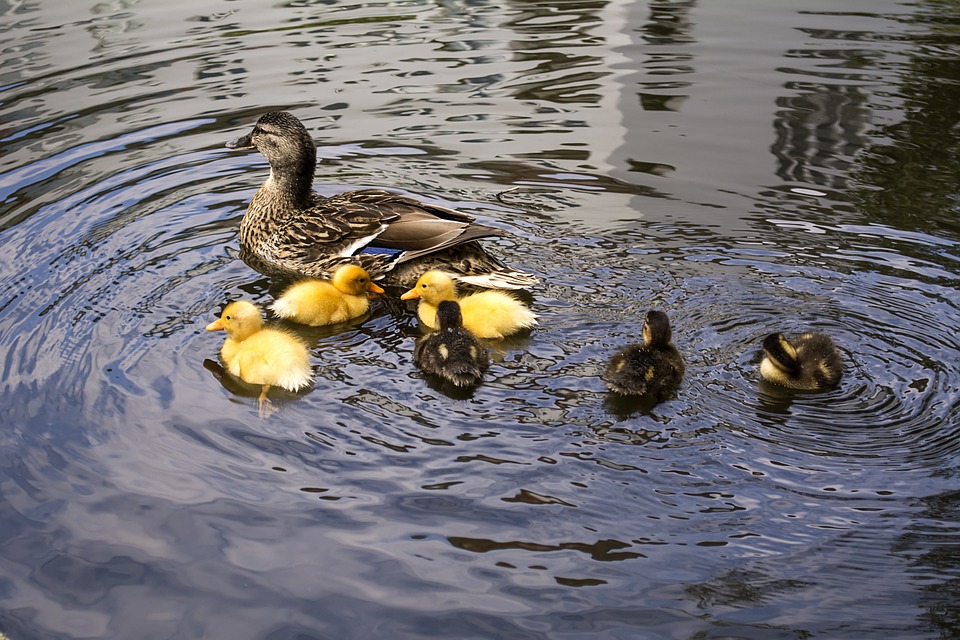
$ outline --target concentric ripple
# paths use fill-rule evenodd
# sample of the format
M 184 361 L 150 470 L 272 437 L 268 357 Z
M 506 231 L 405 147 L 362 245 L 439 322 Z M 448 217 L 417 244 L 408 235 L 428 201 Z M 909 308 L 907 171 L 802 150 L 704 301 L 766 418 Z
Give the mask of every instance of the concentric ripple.
M 958 346 L 953 328 L 960 317 L 951 289 L 927 285 L 920 288 L 910 280 L 868 274 L 832 274 L 821 269 L 810 279 L 773 274 L 761 293 L 756 285 L 702 282 L 698 285 L 709 286 L 708 300 L 702 291 L 687 291 L 683 324 L 700 328 L 689 336 L 694 371 L 703 371 L 705 389 L 712 392 L 719 422 L 765 443 L 790 459 L 810 456 L 844 464 L 870 465 L 901 469 L 948 464 L 960 448 L 957 396 L 960 376 L 952 360 Z M 760 381 L 758 370 L 763 336 L 777 330 L 793 336 L 808 330 L 824 331 L 834 337 L 844 357 L 844 375 L 837 389 L 820 393 L 796 393 Z M 769 272 L 777 267 L 759 263 L 756 268 Z M 676 329 L 680 341 L 683 327 Z
M 956 626 L 957 461 L 960 453 L 956 204 L 950 147 L 917 155 L 931 140 L 950 143 L 955 61 L 934 43 L 951 39 L 939 6 L 882 2 L 872 15 L 854 2 L 802 1 L 799 6 L 754 1 L 733 14 L 716 3 L 246 2 L 222 10 L 190 3 L 14 3 L 0 11 L 10 37 L 0 48 L 0 572 L 0 630 L 12 638 L 162 638 L 427 637 L 593 638 L 636 637 L 946 637 Z M 261 420 L 253 388 L 225 374 L 217 358 L 222 337 L 202 330 L 229 299 L 270 303 L 280 286 L 238 260 L 236 229 L 246 204 L 269 171 L 263 157 L 222 146 L 272 108 L 300 115 L 320 145 L 316 189 L 325 195 L 359 186 L 392 188 L 463 210 L 510 233 L 485 244 L 506 262 L 544 280 L 530 295 L 540 326 L 492 346 L 493 365 L 479 389 L 457 393 L 429 383 L 412 364 L 415 309 L 396 298 L 374 300 L 369 315 L 340 326 L 295 330 L 310 344 L 314 383 L 301 393 L 273 395 L 276 412 Z M 611 395 L 598 377 L 616 349 L 640 339 L 644 311 L 666 310 L 688 371 L 674 398 L 657 404 Z M 844 356 L 844 378 L 832 392 L 794 393 L 764 383 L 758 373 L 761 339 L 773 330 L 795 335 L 812 328 L 832 334 Z

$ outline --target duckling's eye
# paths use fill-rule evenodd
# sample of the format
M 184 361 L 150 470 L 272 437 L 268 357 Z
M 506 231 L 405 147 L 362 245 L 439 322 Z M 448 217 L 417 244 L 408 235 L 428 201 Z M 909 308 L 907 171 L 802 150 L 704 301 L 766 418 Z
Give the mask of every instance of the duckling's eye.
M 427 284 L 423 283 L 425 284 L 421 284 L 421 288 L 425 289 L 427 288 Z
M 232 318 L 232 317 L 228 315 L 226 316 L 225 317 L 226 320 L 231 320 Z

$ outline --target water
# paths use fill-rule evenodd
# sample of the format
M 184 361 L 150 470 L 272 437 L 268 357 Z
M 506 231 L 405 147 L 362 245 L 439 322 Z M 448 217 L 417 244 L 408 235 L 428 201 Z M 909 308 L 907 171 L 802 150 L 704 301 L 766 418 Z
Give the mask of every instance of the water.
M 0 171 L 0 630 L 16 640 L 39 638 L 934 638 L 960 635 L 958 338 L 958 13 L 950 3 L 758 2 L 478 2 L 431 2 L 2 4 Z M 452 398 L 427 384 L 411 365 L 415 313 L 397 300 L 377 302 L 370 316 L 342 328 L 308 331 L 317 376 L 309 393 L 276 396 L 277 413 L 260 420 L 254 390 L 215 376 L 220 337 L 202 331 L 229 298 L 269 302 L 277 287 L 237 259 L 236 231 L 242 211 L 267 172 L 264 159 L 223 148 L 267 110 L 290 109 L 306 122 L 321 147 L 316 189 L 327 194 L 359 186 L 391 187 L 466 211 L 513 234 L 489 245 L 510 264 L 544 279 L 532 302 L 542 328 L 500 346 L 485 384 L 473 394 Z M 644 309 L 668 311 L 688 372 L 675 400 L 651 408 L 609 397 L 597 376 L 613 350 L 639 336 Z M 793 396 L 758 383 L 759 340 L 773 329 L 794 333 L 813 327 L 832 333 L 846 357 L 845 378 L 834 392 Z

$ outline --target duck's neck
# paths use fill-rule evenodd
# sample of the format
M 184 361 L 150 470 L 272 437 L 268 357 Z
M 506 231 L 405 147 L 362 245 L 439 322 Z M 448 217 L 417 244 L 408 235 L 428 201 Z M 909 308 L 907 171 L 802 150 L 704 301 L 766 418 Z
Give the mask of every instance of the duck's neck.
M 312 185 L 316 169 L 316 149 L 311 146 L 296 157 L 280 161 L 273 159 L 269 176 L 260 191 L 267 191 L 270 198 L 277 202 L 282 202 L 287 206 L 299 208 L 305 208 L 310 206 L 312 198 Z
M 288 216 L 309 208 L 314 204 L 314 195 L 312 185 L 316 164 L 315 155 L 311 154 L 296 164 L 278 167 L 271 167 L 270 175 L 254 196 L 240 224 L 240 237 L 241 245 L 258 244 L 255 239 L 270 236 L 275 231 L 275 226 Z

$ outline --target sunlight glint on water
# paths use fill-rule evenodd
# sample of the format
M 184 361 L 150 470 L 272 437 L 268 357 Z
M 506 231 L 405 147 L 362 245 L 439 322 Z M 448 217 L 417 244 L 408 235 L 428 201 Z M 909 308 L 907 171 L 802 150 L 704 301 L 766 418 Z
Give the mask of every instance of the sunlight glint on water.
M 630 637 L 946 637 L 958 634 L 956 460 L 960 449 L 957 276 L 957 136 L 948 123 L 957 104 L 955 11 L 937 3 L 860 5 L 808 1 L 799 6 L 587 2 L 299 3 L 11 5 L 0 10 L 9 41 L 0 51 L 0 415 L 4 445 L 0 450 L 0 631 L 13 638 Z M 269 109 L 289 109 L 305 122 L 320 147 L 316 190 L 326 195 L 361 186 L 388 187 L 465 211 L 512 234 L 488 245 L 510 265 L 542 277 L 532 299 L 541 328 L 497 346 L 487 380 L 476 392 L 450 397 L 411 365 L 416 314 L 396 298 L 376 302 L 369 317 L 335 328 L 299 330 L 311 346 L 315 385 L 306 394 L 277 394 L 270 419 L 257 417 L 256 389 L 217 374 L 220 338 L 202 330 L 232 298 L 269 303 L 279 287 L 238 260 L 236 229 L 247 202 L 269 171 L 264 158 L 223 148 Z M 615 349 L 640 339 L 644 311 L 666 310 L 688 371 L 676 398 L 655 407 L 609 396 L 598 376 Z M 823 394 L 788 394 L 758 380 L 762 336 L 811 328 L 833 334 L 846 360 L 841 385 Z

